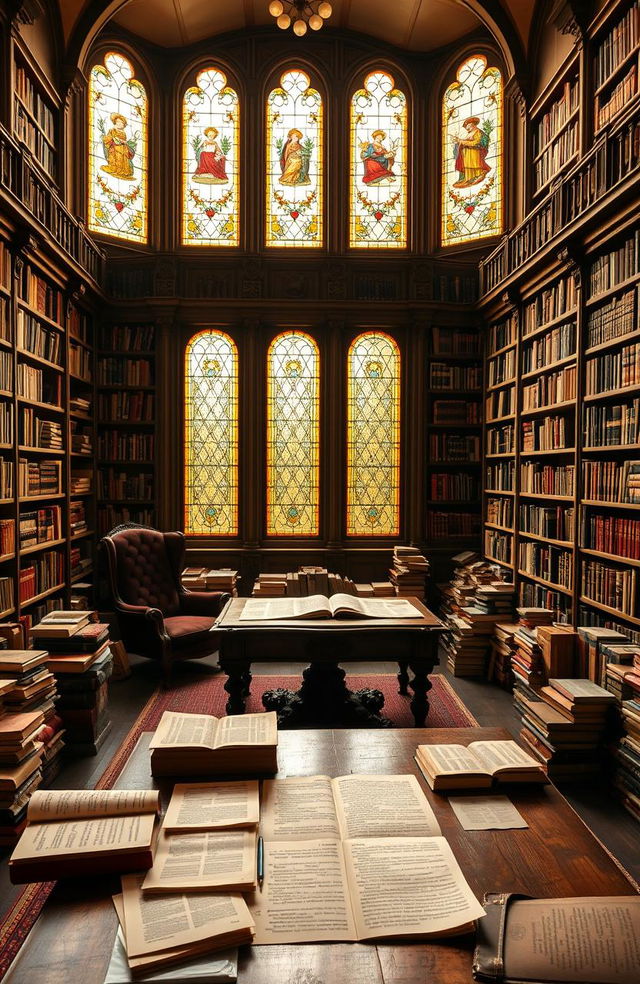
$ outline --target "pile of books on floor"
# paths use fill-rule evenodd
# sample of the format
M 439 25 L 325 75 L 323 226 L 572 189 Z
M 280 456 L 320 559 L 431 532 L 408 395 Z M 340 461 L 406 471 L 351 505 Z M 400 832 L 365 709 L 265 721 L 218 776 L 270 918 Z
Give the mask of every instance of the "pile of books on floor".
M 605 671 L 605 688 L 615 697 L 619 710 L 621 736 L 609 746 L 613 761 L 612 781 L 619 793 L 622 804 L 635 819 L 640 820 L 640 645 L 626 639 L 625 643 L 603 643 L 601 647 Z
M 56 708 L 66 732 L 65 743 L 70 751 L 78 755 L 96 755 L 111 729 L 108 698 L 108 680 L 114 670 L 108 624 L 98 622 L 98 613 L 93 611 L 56 611 L 48 614 L 31 632 L 39 645 L 46 645 L 48 649 L 46 656 L 48 666 L 57 684 Z
M 184 588 L 194 591 L 211 591 L 228 593 L 233 597 L 237 597 L 238 571 L 226 568 L 218 569 L 211 569 L 204 567 L 193 566 L 185 568 L 182 574 L 182 584 Z
M 404 598 L 416 597 L 423 600 L 426 592 L 426 584 L 429 574 L 429 562 L 417 547 L 405 546 L 394 546 L 393 555 L 393 565 L 389 572 L 391 583 L 395 589 L 396 596 Z

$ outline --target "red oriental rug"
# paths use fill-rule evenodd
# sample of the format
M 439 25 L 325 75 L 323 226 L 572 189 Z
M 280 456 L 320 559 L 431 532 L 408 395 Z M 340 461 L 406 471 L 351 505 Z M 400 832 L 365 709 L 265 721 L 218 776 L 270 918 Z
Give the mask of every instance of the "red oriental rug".
M 165 709 L 224 716 L 227 695 L 223 688 L 225 677 L 221 675 L 203 675 L 184 683 L 172 690 L 158 690 L 150 698 L 97 784 L 96 788 L 105 789 L 114 786 L 142 732 L 155 730 Z M 0 980 L 4 976 L 37 918 L 55 884 L 50 882 L 26 885 L 13 905 L 0 919 Z M 444 676 L 437 674 L 429 678 L 433 685 L 429 692 L 430 708 L 427 721 L 427 727 L 451 728 L 477 726 L 478 723 L 459 698 Z M 353 675 L 347 674 L 347 685 L 350 689 L 377 688 L 384 693 L 385 701 L 382 713 L 393 721 L 395 727 L 412 728 L 414 723 L 410 708 L 410 698 L 397 694 L 397 681 L 395 675 Z M 255 675 L 252 680 L 251 695 L 247 702 L 247 712 L 262 711 L 261 696 L 264 691 L 281 687 L 296 690 L 300 683 L 300 676 L 269 676 Z

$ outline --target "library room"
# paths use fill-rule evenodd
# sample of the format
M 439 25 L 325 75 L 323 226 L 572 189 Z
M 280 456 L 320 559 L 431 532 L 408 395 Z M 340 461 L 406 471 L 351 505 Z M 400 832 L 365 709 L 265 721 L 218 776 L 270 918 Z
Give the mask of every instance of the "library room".
M 0 0 L 0 979 L 9 984 L 225 984 L 640 984 L 640 0 L 75 0 Z

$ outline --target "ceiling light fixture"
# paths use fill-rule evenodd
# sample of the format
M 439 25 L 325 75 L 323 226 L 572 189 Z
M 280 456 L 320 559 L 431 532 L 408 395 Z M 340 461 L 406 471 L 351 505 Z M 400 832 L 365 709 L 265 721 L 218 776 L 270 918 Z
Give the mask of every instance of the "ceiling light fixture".
M 272 0 L 268 7 L 270 14 L 274 17 L 279 28 L 286 30 L 293 24 L 293 32 L 300 37 L 304 36 L 309 28 L 315 31 L 320 30 L 324 22 L 332 15 L 332 5 L 326 0 Z

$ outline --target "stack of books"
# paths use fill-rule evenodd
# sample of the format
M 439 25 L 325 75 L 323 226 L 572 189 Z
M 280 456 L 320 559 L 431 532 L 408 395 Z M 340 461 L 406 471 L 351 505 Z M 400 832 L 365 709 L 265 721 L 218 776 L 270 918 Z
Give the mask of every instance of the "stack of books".
M 416 597 L 423 600 L 425 596 L 426 582 L 429 575 L 429 563 L 417 547 L 403 546 L 395 546 L 393 553 L 393 566 L 390 570 L 390 580 L 395 589 L 395 596 L 405 598 Z
M 615 698 L 620 712 L 621 738 L 610 746 L 614 769 L 612 781 L 619 793 L 622 804 L 635 819 L 640 820 L 640 645 L 629 643 L 625 645 L 607 645 L 602 647 L 603 656 L 610 660 L 606 665 L 606 688 Z
M 195 591 L 212 591 L 229 593 L 233 597 L 237 597 L 238 571 L 226 568 L 218 569 L 210 569 L 206 567 L 191 566 L 184 569 L 181 580 L 184 588 Z
M 512 657 L 516 650 L 515 635 L 518 629 L 518 623 L 510 622 L 500 622 L 495 625 L 493 635 L 491 639 L 491 648 L 488 678 L 495 681 L 504 689 L 513 691 L 514 678 L 512 667 Z
M 580 675 L 585 677 L 603 686 L 606 681 L 606 667 L 608 660 L 604 652 L 605 647 L 624 645 L 629 641 L 627 636 L 615 630 L 599 626 L 578 626 L 578 668 Z
M 538 640 L 538 628 L 542 626 L 550 626 L 553 621 L 554 614 L 552 609 L 528 607 L 518 607 L 519 622 L 514 637 L 515 648 L 512 654 L 512 671 L 514 676 L 516 691 L 520 689 L 530 697 L 545 682 L 544 667 L 542 655 L 542 648 Z
M 287 573 L 260 573 L 254 585 L 252 591 L 252 596 L 257 597 L 283 597 L 287 596 Z

